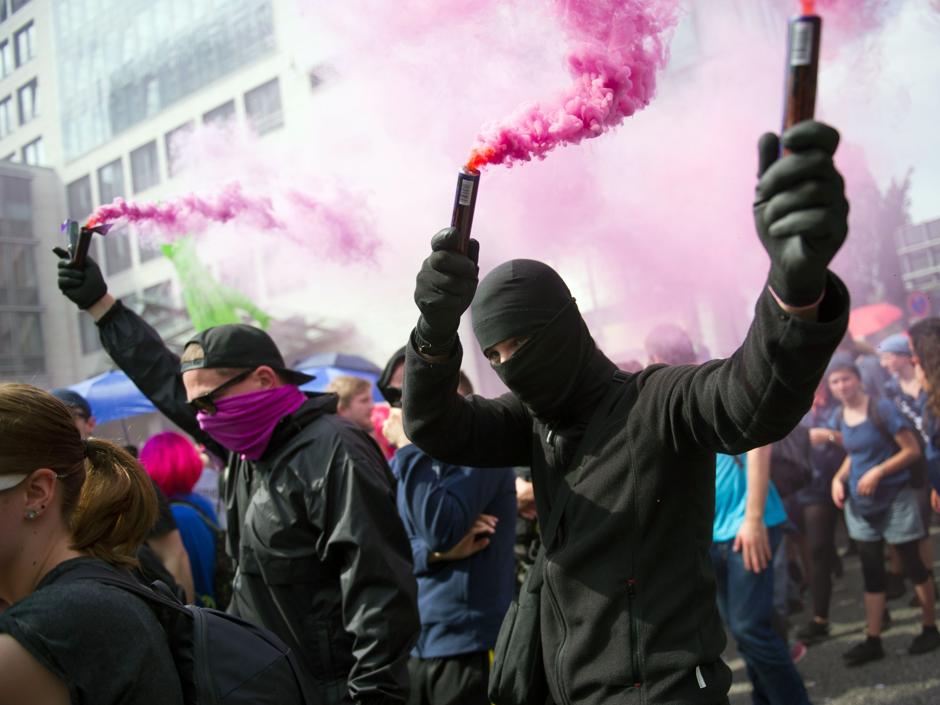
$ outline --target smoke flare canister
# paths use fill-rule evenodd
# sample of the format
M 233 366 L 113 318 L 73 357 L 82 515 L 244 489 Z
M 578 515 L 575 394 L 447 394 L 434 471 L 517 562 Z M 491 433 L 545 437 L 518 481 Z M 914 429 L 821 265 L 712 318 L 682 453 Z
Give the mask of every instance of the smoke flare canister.
M 78 222 L 74 220 L 67 220 L 67 232 L 69 243 L 69 251 L 71 255 L 71 264 L 80 268 L 84 266 L 91 241 L 93 230 L 85 227 L 80 227 Z
M 788 28 L 788 33 L 783 126 L 784 130 L 803 120 L 812 119 L 814 115 L 822 22 L 820 16 L 813 14 L 805 14 L 791 18 Z
M 466 254 L 468 249 L 480 176 L 479 172 L 464 168 L 459 172 L 454 203 L 451 226 L 457 229 L 458 235 L 458 248 L 461 253 Z

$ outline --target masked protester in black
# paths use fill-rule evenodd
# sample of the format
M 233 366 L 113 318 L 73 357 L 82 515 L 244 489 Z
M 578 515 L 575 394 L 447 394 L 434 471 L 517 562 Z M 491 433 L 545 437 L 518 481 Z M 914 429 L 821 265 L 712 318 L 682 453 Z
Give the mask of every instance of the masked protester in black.
M 713 705 L 726 702 L 731 673 L 720 657 L 726 643 L 716 604 L 714 577 L 708 555 L 713 522 L 715 452 L 740 453 L 784 437 L 808 409 L 816 386 L 847 325 L 848 295 L 844 285 L 826 267 L 845 238 L 848 206 L 832 158 L 839 135 L 827 126 L 807 121 L 785 133 L 782 143 L 791 153 L 777 160 L 781 143 L 773 134 L 761 138 L 755 227 L 771 258 L 771 272 L 746 340 L 730 358 L 699 365 L 653 365 L 634 375 L 622 374 L 596 346 L 564 282 L 549 266 L 530 260 L 515 260 L 496 267 L 476 288 L 478 246 L 472 242 L 468 257 L 456 253 L 454 230 L 439 232 L 417 279 L 415 299 L 422 314 L 406 349 L 404 408 L 407 434 L 420 448 L 442 461 L 480 467 L 531 466 L 544 548 L 505 623 L 497 645 L 490 694 L 496 705 L 543 702 L 547 694 L 556 705 L 625 703 Z M 463 398 L 455 393 L 462 352 L 456 333 L 460 315 L 472 302 L 473 330 L 485 355 L 511 391 L 495 399 Z

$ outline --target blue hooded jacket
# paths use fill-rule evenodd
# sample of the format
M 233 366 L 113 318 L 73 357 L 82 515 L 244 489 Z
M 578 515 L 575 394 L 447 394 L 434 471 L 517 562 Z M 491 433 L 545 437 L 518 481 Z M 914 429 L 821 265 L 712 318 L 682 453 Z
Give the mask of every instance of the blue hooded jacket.
M 412 444 L 398 450 L 390 465 L 398 480 L 397 503 L 412 549 L 417 580 L 421 633 L 412 655 L 419 658 L 439 658 L 489 650 L 493 648 L 504 615 L 514 595 L 514 551 L 516 510 L 515 473 L 509 468 L 474 469 L 446 464 L 435 460 Z M 429 553 L 448 551 L 464 537 L 480 514 L 495 515 L 499 521 L 488 547 L 465 560 L 428 562 Z

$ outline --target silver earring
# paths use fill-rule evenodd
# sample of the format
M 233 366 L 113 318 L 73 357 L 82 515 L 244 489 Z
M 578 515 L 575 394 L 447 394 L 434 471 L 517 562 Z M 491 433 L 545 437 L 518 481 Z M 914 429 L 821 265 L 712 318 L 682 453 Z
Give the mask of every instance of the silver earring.
M 35 519 L 39 514 L 39 512 L 33 509 L 28 509 L 25 514 L 25 517 L 29 520 Z

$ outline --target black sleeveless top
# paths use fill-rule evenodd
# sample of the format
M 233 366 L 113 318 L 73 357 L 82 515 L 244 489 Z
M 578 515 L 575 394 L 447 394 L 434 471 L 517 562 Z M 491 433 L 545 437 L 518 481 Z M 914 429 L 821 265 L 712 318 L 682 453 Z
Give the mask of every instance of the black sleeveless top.
M 165 633 L 146 603 L 128 592 L 90 580 L 63 582 L 62 577 L 75 567 L 89 561 L 101 562 L 93 558 L 81 557 L 62 562 L 47 574 L 33 593 L 11 606 L 0 617 L 0 633 L 9 634 L 43 666 L 68 686 L 72 705 L 182 705 L 183 700 L 179 681 Z

